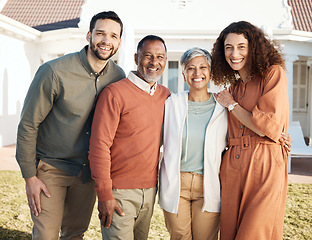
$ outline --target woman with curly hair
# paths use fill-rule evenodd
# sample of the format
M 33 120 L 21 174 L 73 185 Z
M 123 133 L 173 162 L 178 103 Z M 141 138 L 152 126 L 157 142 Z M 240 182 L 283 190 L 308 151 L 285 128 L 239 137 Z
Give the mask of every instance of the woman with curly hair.
M 226 85 L 231 84 L 230 88 L 215 95 L 218 102 L 228 109 L 228 148 L 223 158 L 220 171 L 221 185 L 221 240 L 248 240 L 252 239 L 265 240 L 282 239 L 283 227 L 287 190 L 287 148 L 282 137 L 288 131 L 288 118 L 289 114 L 287 81 L 284 69 L 284 60 L 278 47 L 266 37 L 262 30 L 247 22 L 242 21 L 231 24 L 222 31 L 215 43 L 212 52 L 212 77 L 217 85 Z

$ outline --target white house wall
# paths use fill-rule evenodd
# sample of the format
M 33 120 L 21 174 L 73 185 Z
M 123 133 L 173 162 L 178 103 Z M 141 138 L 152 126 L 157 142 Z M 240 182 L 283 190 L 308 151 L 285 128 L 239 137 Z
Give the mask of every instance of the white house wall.
M 133 56 L 138 41 L 147 34 L 155 34 L 164 38 L 167 44 L 169 61 L 178 61 L 184 51 L 195 46 L 211 50 L 214 42 L 221 30 L 231 22 L 239 20 L 247 20 L 262 28 L 275 39 L 280 41 L 286 58 L 287 73 L 289 88 L 290 105 L 292 106 L 292 63 L 301 56 L 312 58 L 312 33 L 301 32 L 292 30 L 290 9 L 287 5 L 287 0 L 264 0 L 260 1 L 240 0 L 187 0 L 183 1 L 177 0 L 161 0 L 157 1 L 145 0 L 116 0 L 112 1 L 94 0 L 86 0 L 82 10 L 79 28 L 55 30 L 41 33 L 21 24 L 11 22 L 0 16 L 0 147 L 15 143 L 17 124 L 24 99 L 30 83 L 38 67 L 42 63 L 70 52 L 80 51 L 83 46 L 87 44 L 86 35 L 91 17 L 98 12 L 106 10 L 115 10 L 123 21 L 125 26 L 123 41 L 123 46 L 113 59 L 121 63 L 129 62 L 123 66 L 126 72 L 136 68 L 133 60 Z M 180 73 L 178 81 L 184 81 Z M 119 59 L 124 54 L 126 59 Z M 292 120 L 292 110 L 289 116 Z M 126 37 L 132 36 L 132 40 Z M 164 77 L 168 76 L 166 71 Z
M 312 37 L 308 38 L 303 36 L 299 36 L 294 34 L 288 36 L 289 40 L 280 40 L 280 44 L 282 45 L 283 52 L 285 56 L 286 62 L 287 71 L 286 72 L 288 80 L 288 87 L 290 106 L 290 119 L 294 121 L 300 121 L 304 136 L 305 136 L 311 139 L 311 126 L 312 122 L 311 113 L 311 106 L 312 102 L 310 97 L 308 100 L 308 111 L 305 113 L 302 112 L 298 113 L 293 111 L 293 97 L 292 99 L 293 93 L 293 63 L 298 60 L 304 60 L 308 62 L 310 58 L 312 61 Z M 310 88 L 311 90 L 312 79 L 310 75 L 308 86 L 310 89 L 308 91 L 308 95 L 311 95 Z
M 54 30 L 41 33 L 40 39 L 40 43 L 38 47 L 38 50 L 42 57 L 43 62 L 53 59 L 61 55 L 78 51 L 80 51 L 82 47 L 89 43 L 86 40 L 87 29 L 71 28 L 66 29 Z
M 82 10 L 80 26 L 87 26 L 92 16 L 99 11 L 115 10 L 124 22 L 133 26 L 137 29 L 185 30 L 185 29 L 200 30 L 221 30 L 233 21 L 244 20 L 250 21 L 261 26 L 266 25 L 273 29 L 280 28 L 289 28 L 291 23 L 291 18 L 290 9 L 287 4 L 287 0 L 263 0 L 259 1 L 241 0 L 213 0 L 209 1 L 205 0 L 160 0 L 156 1 L 150 0 L 116 0 L 112 1 L 92 0 L 86 0 Z
M 16 130 L 20 115 L 20 113 L 27 90 L 34 74 L 35 69 L 39 66 L 38 56 L 36 56 L 36 49 L 34 44 L 30 42 L 25 42 L 24 40 L 18 39 L 14 36 L 7 36 L 6 34 L 0 33 L 0 109 L 0 147 L 16 143 Z

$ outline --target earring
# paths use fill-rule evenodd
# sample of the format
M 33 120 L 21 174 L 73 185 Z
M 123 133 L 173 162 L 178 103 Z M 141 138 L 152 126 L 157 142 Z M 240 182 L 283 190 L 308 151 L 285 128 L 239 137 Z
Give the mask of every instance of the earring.
M 236 79 L 236 81 L 240 79 L 240 77 L 239 73 L 235 72 L 234 75 Z

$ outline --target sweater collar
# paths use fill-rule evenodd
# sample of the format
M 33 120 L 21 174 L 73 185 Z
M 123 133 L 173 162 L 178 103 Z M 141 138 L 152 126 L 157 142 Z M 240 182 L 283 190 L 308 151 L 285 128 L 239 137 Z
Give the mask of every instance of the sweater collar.
M 135 85 L 140 89 L 152 96 L 153 96 L 156 90 L 157 86 L 157 82 L 151 87 L 149 84 L 137 76 L 135 71 L 131 71 L 128 76 L 128 79 Z

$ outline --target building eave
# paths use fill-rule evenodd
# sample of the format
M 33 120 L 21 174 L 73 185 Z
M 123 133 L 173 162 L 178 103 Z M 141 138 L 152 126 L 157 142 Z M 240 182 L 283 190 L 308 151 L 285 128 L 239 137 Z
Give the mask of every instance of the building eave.
M 1 14 L 0 15 L 0 31 L 9 34 L 7 35 L 12 35 L 19 39 L 22 39 L 27 41 L 36 39 L 41 36 L 41 32 L 37 30 L 19 22 L 12 19 Z
M 41 35 L 41 41 L 50 41 L 66 39 L 85 39 L 87 31 L 85 30 L 87 29 L 75 28 L 63 28 L 65 29 L 49 30 L 51 31 L 42 32 Z
M 284 29 L 273 30 L 273 38 L 280 41 L 282 40 L 287 41 L 306 42 L 312 43 L 312 32 L 300 31 L 298 30 Z
M 165 39 L 170 39 L 191 40 L 197 40 L 195 39 L 202 40 L 215 40 L 218 36 L 220 32 L 221 31 L 215 30 L 201 30 L 203 29 L 198 30 L 194 30 L 174 29 L 167 30 L 165 29 L 148 29 L 150 30 L 144 29 L 138 29 L 140 30 L 135 30 L 136 39 L 137 38 L 141 39 L 142 38 L 148 34 L 153 34 L 158 35 Z

